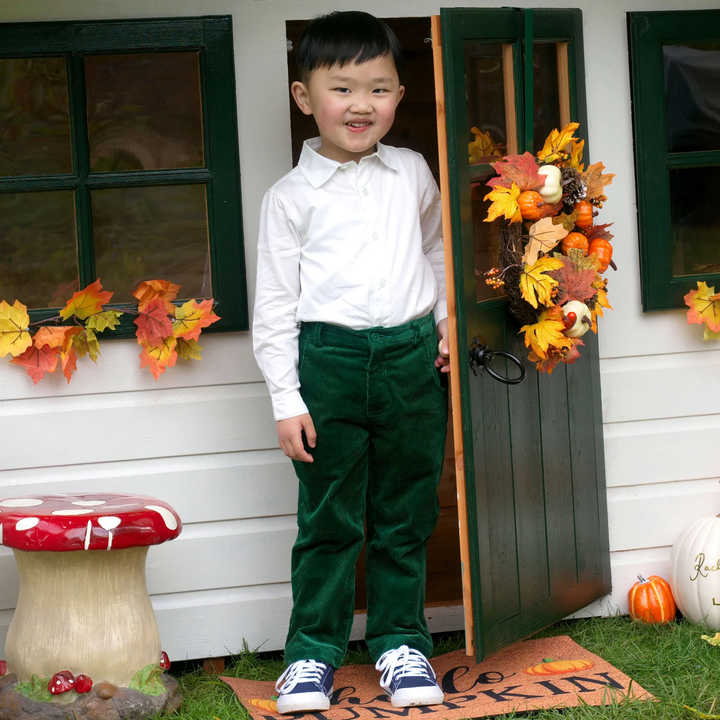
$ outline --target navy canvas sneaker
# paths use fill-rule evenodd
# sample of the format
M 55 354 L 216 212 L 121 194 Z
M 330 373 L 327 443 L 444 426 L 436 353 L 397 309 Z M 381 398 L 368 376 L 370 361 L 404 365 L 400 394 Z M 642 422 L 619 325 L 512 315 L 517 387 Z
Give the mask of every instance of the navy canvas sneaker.
M 381 656 L 376 665 L 376 669 L 382 672 L 380 683 L 381 687 L 388 693 L 393 707 L 402 707 L 440 704 L 444 702 L 444 694 L 437 682 L 435 672 L 423 654 L 416 650 L 404 645 L 396 649 L 388 651 Z
M 330 698 L 333 692 L 334 669 L 325 663 L 308 659 L 294 662 L 286 670 L 277 681 L 276 688 L 279 694 L 277 701 L 277 711 L 281 714 L 329 710 L 330 706 Z

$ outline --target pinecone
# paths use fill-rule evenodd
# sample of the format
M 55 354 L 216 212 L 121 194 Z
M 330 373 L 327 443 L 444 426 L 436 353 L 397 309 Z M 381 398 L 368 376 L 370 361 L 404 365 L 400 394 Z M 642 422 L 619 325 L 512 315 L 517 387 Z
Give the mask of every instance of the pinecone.
M 562 169 L 562 174 L 561 183 L 563 187 L 563 197 L 564 209 L 567 214 L 571 213 L 575 204 L 586 197 L 586 187 L 582 180 L 579 172 L 575 168 L 567 167 Z

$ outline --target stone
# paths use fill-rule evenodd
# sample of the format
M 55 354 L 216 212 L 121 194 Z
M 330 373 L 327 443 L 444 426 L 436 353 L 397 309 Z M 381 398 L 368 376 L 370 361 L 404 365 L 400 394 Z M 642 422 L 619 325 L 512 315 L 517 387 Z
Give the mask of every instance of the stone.
M 97 696 L 102 699 L 105 700 L 112 698 L 117 692 L 117 688 L 114 684 L 107 682 L 98 683 L 94 686 L 94 690 Z
M 164 711 L 174 711 L 180 708 L 182 701 L 176 680 L 167 674 L 162 674 L 162 680 L 167 692 L 159 696 L 151 696 L 126 687 L 117 687 L 109 683 L 98 683 L 89 694 L 80 696 L 71 703 L 43 702 L 32 700 L 14 690 L 18 680 L 13 674 L 0 678 L 0 720 L 91 720 L 144 720 Z M 103 694 L 108 694 L 107 698 L 101 697 L 97 690 L 107 685 Z

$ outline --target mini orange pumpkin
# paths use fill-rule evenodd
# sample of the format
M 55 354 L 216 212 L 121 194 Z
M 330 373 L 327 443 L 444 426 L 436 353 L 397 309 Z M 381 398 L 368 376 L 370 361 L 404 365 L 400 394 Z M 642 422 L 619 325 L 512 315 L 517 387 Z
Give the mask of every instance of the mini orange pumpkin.
M 670 622 L 676 615 L 676 606 L 670 586 L 662 577 L 653 575 L 645 579 L 642 575 L 638 575 L 638 581 L 633 585 L 628 594 L 629 611 L 632 618 L 650 624 Z
M 523 219 L 536 221 L 548 216 L 555 214 L 555 208 L 544 201 L 540 194 L 534 191 L 529 190 L 520 194 L 517 201 Z
M 599 270 L 600 274 L 606 271 L 612 260 L 613 247 L 609 241 L 601 238 L 596 238 L 590 242 L 587 254 L 591 255 L 594 254 L 598 256 L 601 264 Z
M 586 254 L 588 250 L 588 239 L 584 234 L 577 232 L 571 232 L 562 240 L 561 249 L 563 254 L 567 255 L 569 250 L 574 248 L 583 250 Z
M 594 663 L 587 660 L 579 660 L 557 661 L 549 659 L 545 659 L 542 663 L 526 668 L 524 672 L 530 675 L 554 675 L 583 670 L 593 667 Z
M 574 205 L 574 210 L 579 213 L 578 217 L 575 221 L 575 225 L 582 228 L 586 228 L 593 225 L 593 207 L 589 201 L 581 200 Z

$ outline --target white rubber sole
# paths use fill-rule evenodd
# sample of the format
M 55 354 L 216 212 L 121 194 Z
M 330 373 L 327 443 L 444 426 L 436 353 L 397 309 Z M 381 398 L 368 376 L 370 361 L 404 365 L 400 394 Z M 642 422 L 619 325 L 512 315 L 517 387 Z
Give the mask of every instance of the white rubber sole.
M 330 709 L 330 697 L 327 696 L 320 692 L 304 693 L 281 695 L 277 701 L 277 712 L 280 714 L 287 714 L 301 712 L 324 711 Z M 330 693 L 332 696 L 333 690 L 331 687 Z
M 395 692 L 390 698 L 393 707 L 406 707 L 443 704 L 444 700 L 444 694 L 440 688 L 425 688 L 424 689 L 414 688 L 402 689 Z

